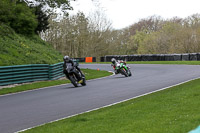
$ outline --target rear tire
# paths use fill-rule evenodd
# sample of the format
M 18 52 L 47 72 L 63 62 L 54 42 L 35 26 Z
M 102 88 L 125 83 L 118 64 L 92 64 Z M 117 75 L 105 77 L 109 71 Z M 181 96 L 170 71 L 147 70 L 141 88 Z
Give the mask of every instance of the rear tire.
M 78 83 L 77 82 L 73 76 L 69 76 L 71 83 L 75 86 L 73 87 L 78 87 Z

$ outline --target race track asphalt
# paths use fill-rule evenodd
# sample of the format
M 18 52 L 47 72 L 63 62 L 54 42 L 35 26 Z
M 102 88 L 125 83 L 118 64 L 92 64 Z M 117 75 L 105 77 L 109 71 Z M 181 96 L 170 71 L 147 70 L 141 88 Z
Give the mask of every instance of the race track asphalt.
M 11 95 L 0 96 L 0 133 L 10 133 L 19 131 L 28 128 L 66 117 L 104 106 L 122 101 L 128 99 L 141 95 L 183 82 L 189 80 L 200 77 L 200 66 L 196 65 L 145 65 L 133 64 L 130 65 L 133 76 L 126 78 L 122 75 L 116 75 L 96 80 L 87 81 L 87 86 L 74 88 L 72 84 L 67 84 L 59 86 L 50 87 Z M 111 71 L 112 69 L 109 64 L 80 64 L 80 68 L 87 68 L 105 70 Z

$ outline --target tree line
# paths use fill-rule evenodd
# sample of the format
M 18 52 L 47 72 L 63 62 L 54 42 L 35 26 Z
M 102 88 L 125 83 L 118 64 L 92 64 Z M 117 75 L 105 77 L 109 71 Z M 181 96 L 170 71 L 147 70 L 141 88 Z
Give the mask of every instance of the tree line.
M 55 49 L 59 50 L 63 55 L 68 55 L 71 57 L 83 57 L 90 56 L 97 57 L 102 56 L 109 53 L 109 50 L 111 46 L 110 44 L 113 40 L 110 40 L 112 31 L 111 28 L 111 23 L 105 19 L 105 15 L 98 11 L 89 17 L 86 17 L 84 13 L 80 12 L 75 15 L 71 16 L 67 16 L 62 19 L 62 20 L 58 22 L 54 21 L 54 17 L 53 16 L 50 20 L 50 27 L 47 31 L 42 33 L 41 36 L 44 40 L 52 44 L 53 45 Z
M 98 57 L 108 55 L 120 55 L 143 54 L 158 54 L 181 53 L 191 53 L 200 51 L 200 14 L 195 14 L 183 19 L 176 17 L 169 19 L 164 19 L 159 16 L 152 16 L 141 20 L 124 29 L 116 30 L 112 28 L 112 24 L 106 17 L 102 12 L 98 11 L 87 17 L 81 11 L 75 15 L 64 17 L 60 22 L 53 21 L 53 18 L 50 19 L 50 27 L 47 31 L 42 33 L 41 36 L 42 38 L 53 45 L 55 49 L 59 50 L 63 55 L 68 55 L 75 58 L 78 57 L 84 57 L 89 56 Z
M 131 35 L 127 44 L 128 47 L 130 47 L 131 51 L 126 54 L 132 54 L 132 52 L 134 52 L 140 54 L 160 54 L 181 53 L 188 53 L 199 52 L 200 50 L 200 14 L 195 14 L 183 19 L 175 17 L 171 19 L 167 20 L 165 20 L 160 17 L 153 16 L 146 19 L 144 19 L 137 23 L 131 26 L 129 29 Z
M 120 55 L 143 54 L 158 54 L 181 53 L 191 53 L 200 51 L 200 14 L 195 14 L 185 18 L 180 18 L 176 17 L 169 19 L 164 19 L 159 16 L 152 16 L 142 19 L 136 23 L 134 23 L 128 27 L 118 30 L 112 28 L 112 22 L 109 21 L 101 10 L 101 9 L 94 12 L 88 16 L 81 12 L 74 15 L 69 15 L 67 11 L 72 9 L 68 0 L 35 0 L 31 1 L 27 0 L 0 0 L 0 24 L 3 23 L 13 28 L 17 33 L 25 35 L 39 34 L 41 38 L 53 45 L 54 48 L 58 50 L 64 55 L 68 55 L 72 57 L 83 57 L 90 56 L 97 57 L 108 55 Z M 57 16 L 53 12 L 53 8 L 61 7 L 64 13 L 64 17 L 59 21 L 55 21 Z M 45 5 L 49 5 L 50 9 L 45 10 Z

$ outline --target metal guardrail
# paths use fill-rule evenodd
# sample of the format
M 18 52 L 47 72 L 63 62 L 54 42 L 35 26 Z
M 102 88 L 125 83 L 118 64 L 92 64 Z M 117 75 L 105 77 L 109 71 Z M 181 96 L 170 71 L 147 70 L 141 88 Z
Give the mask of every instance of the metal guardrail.
M 63 62 L 59 63 L 53 65 L 49 65 L 49 80 L 53 80 L 58 79 L 62 77 L 64 77 L 63 70 Z
M 0 69 L 0 86 L 15 84 L 30 82 L 38 81 L 53 80 L 60 79 L 58 78 L 64 77 L 63 70 L 63 62 L 62 62 L 55 64 L 51 65 L 45 64 L 37 64 L 25 65 L 7 66 L 1 66 Z M 77 60 L 73 60 L 77 63 L 78 65 L 78 61 Z

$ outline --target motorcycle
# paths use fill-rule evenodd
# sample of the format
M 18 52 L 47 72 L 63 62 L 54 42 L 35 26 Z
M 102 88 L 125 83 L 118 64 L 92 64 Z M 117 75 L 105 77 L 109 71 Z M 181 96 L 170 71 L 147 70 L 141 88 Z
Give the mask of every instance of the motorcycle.
M 84 75 L 79 72 L 76 68 L 69 65 L 67 65 L 66 70 L 67 73 L 65 73 L 69 76 L 67 76 L 68 78 L 74 86 L 74 87 L 78 87 L 78 83 L 79 85 L 78 81 L 79 77 L 81 78 L 82 82 L 80 84 L 83 86 L 87 85 L 86 84 L 86 80 Z
M 130 70 L 130 67 L 127 67 L 122 61 L 121 63 L 117 63 L 115 69 L 118 73 L 120 73 L 126 77 L 131 76 L 132 76 L 132 74 Z

